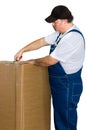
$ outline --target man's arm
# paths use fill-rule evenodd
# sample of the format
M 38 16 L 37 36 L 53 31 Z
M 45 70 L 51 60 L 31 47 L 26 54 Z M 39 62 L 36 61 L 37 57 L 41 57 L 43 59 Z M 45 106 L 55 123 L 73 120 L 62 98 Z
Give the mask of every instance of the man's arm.
M 28 63 L 40 66 L 46 66 L 47 67 L 55 64 L 59 61 L 58 60 L 54 58 L 49 55 L 47 56 L 46 56 L 42 58 L 36 59 L 25 61 L 25 63 Z
M 40 48 L 44 46 L 46 46 L 50 44 L 46 43 L 44 36 L 43 38 L 41 38 L 32 42 L 29 44 L 25 46 L 25 47 L 18 51 L 14 57 L 15 60 L 19 61 L 22 57 L 23 53 L 26 52 L 39 49 Z

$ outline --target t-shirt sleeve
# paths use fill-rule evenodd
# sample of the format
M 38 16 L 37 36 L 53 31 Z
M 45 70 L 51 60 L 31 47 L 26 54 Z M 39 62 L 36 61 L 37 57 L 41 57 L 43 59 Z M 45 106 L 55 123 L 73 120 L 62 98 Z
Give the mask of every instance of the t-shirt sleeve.
M 55 32 L 45 37 L 45 41 L 50 45 L 54 44 L 56 39 L 59 34 L 58 32 Z

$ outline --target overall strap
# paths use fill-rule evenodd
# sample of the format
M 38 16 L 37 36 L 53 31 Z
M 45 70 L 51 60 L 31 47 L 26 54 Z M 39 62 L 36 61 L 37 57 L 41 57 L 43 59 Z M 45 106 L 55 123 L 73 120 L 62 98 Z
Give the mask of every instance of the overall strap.
M 60 32 L 55 41 L 55 44 L 51 45 L 50 49 L 50 53 L 49 54 L 53 52 L 53 50 L 54 50 L 61 39 L 62 38 L 59 38 L 61 34 Z
M 60 32 L 55 41 L 55 43 L 57 43 L 58 44 L 61 39 L 62 38 L 59 38 L 61 34 Z

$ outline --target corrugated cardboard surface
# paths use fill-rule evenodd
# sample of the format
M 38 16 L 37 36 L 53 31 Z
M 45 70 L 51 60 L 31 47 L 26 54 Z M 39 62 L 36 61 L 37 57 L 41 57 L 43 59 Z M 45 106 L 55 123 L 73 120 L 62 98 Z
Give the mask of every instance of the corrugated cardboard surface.
M 24 64 L 23 62 L 15 62 L 17 63 L 6 61 L 8 62 L 5 61 L 1 62 L 0 63 L 0 130 L 50 130 L 50 90 L 48 76 L 47 68 L 45 67 L 41 67 L 28 64 Z

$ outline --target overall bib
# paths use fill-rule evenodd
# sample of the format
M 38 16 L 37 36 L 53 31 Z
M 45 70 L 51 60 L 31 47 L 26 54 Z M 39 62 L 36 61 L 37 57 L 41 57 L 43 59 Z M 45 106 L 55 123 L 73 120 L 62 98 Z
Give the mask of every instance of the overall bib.
M 66 74 L 59 61 L 57 64 L 53 65 L 48 67 L 49 77 L 50 84 L 51 88 L 52 97 L 54 110 L 54 119 L 55 129 L 58 130 L 77 130 L 76 125 L 77 127 L 77 105 L 79 101 L 81 93 L 82 93 L 83 86 L 82 84 L 81 73 L 82 67 L 78 72 L 71 74 Z M 68 32 L 68 33 L 72 31 L 74 31 L 80 34 L 84 38 L 82 34 L 82 33 L 77 30 L 74 29 Z M 51 47 L 50 54 L 55 48 L 55 47 L 53 44 Z

